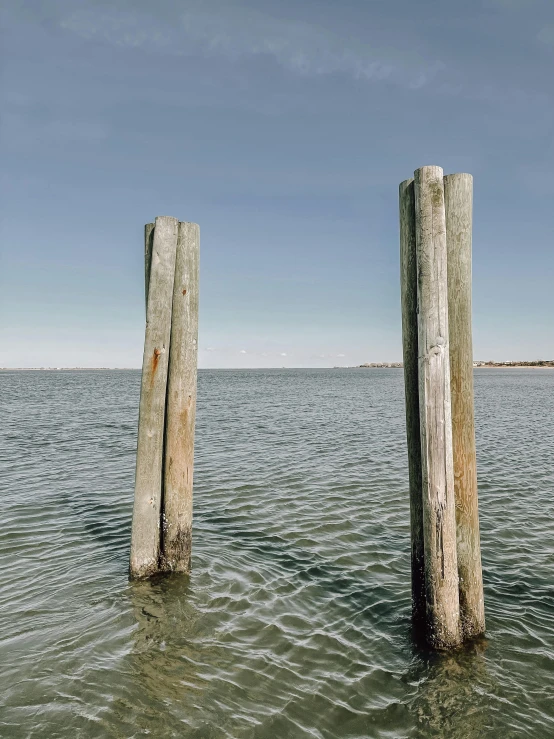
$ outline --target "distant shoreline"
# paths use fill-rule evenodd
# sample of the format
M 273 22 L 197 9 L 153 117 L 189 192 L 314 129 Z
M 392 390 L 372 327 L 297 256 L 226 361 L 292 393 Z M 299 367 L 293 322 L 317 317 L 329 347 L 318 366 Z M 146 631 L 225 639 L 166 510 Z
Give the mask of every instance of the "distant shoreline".
M 247 370 L 252 369 L 261 370 L 268 369 L 316 369 L 320 370 L 333 369 L 403 369 L 403 363 L 369 363 L 361 365 L 349 366 L 319 367 L 243 367 L 215 368 L 203 367 L 199 370 Z M 534 362 L 501 362 L 497 363 L 485 362 L 473 362 L 473 369 L 554 369 L 554 360 L 538 360 Z M 107 371 L 141 371 L 141 367 L 0 367 L 0 372 L 23 371 L 92 371 L 96 372 Z
M 554 368 L 554 360 L 538 360 L 527 362 L 522 361 L 518 362 L 488 362 L 474 361 L 473 366 L 474 369 L 489 368 L 493 369 L 500 368 L 504 369 L 515 368 L 532 368 L 537 369 Z M 351 369 L 390 368 L 403 368 L 403 363 L 367 363 L 348 368 Z
M 140 371 L 141 368 L 137 367 L 123 367 L 125 368 L 117 367 L 10 367 L 0 367 L 0 371 L 136 371 L 134 370 Z
M 510 369 L 514 368 L 533 369 L 554 369 L 554 362 L 546 362 L 542 364 L 497 364 L 492 364 L 474 365 L 474 369 Z

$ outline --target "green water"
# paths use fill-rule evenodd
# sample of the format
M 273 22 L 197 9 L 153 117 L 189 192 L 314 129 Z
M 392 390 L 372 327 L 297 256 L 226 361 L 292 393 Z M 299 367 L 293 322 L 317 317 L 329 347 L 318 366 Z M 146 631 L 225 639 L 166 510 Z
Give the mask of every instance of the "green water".
M 0 539 L 4 573 L 0 591 L 0 736 L 5 737 L 294 737 L 442 737 L 453 739 L 554 736 L 554 370 L 477 370 L 475 374 L 478 464 L 487 628 L 486 638 L 452 655 L 430 655 L 415 648 L 410 636 L 409 537 L 402 370 L 256 370 L 200 372 L 196 453 L 193 576 L 130 584 L 127 577 L 140 372 L 2 372 L 0 380 L 5 422 L 0 443 L 4 511 Z

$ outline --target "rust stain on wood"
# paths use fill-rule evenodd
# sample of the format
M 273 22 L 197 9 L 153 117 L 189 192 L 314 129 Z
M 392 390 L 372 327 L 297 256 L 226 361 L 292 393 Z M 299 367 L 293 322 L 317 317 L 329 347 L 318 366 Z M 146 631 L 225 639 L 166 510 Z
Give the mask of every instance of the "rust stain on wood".
M 153 354 L 151 362 L 151 388 L 153 385 L 157 368 L 158 367 L 159 357 L 162 353 L 162 350 L 155 348 Z

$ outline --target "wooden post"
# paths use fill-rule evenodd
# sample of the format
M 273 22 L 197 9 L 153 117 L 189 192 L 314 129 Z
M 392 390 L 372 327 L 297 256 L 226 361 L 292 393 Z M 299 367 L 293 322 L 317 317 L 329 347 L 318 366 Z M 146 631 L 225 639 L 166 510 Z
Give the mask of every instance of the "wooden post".
M 461 628 L 464 637 L 469 638 L 485 632 L 485 622 L 479 527 L 474 416 L 472 328 L 471 324 L 472 214 L 473 179 L 470 174 L 454 174 L 444 177 L 447 246 L 448 260 L 448 296 L 453 449 L 457 532 L 457 556 L 459 580 Z
M 173 299 L 171 338 L 166 418 L 166 433 L 164 459 L 164 503 L 162 541 L 162 565 L 164 569 L 189 572 L 191 563 L 193 473 L 197 370 L 198 307 L 199 295 L 199 228 L 197 224 L 185 222 L 179 224 L 179 237 L 177 249 Z
M 148 296 L 147 318 L 142 372 L 136 469 L 130 564 L 130 575 L 135 578 L 146 577 L 158 570 L 160 550 L 160 529 L 162 486 L 162 462 L 167 375 L 170 343 L 172 301 L 178 233 L 178 220 L 170 217 L 158 217 L 155 222 Z
M 414 180 L 410 178 L 399 185 L 401 294 L 403 350 L 407 444 L 408 453 L 410 506 L 411 532 L 411 573 L 412 595 L 412 618 L 416 631 L 421 630 L 425 622 L 425 591 L 421 456 L 420 422 L 419 413 L 418 354 L 417 291 L 417 277 Z
M 422 488 L 424 547 L 427 612 L 427 642 L 435 648 L 447 648 L 460 643 L 459 604 L 452 442 L 448 329 L 447 258 L 443 171 L 441 167 L 427 166 L 414 171 L 418 292 L 419 396 L 422 469 Z
M 145 305 L 147 311 L 148 305 L 148 299 L 151 264 L 154 230 L 154 223 L 145 224 Z

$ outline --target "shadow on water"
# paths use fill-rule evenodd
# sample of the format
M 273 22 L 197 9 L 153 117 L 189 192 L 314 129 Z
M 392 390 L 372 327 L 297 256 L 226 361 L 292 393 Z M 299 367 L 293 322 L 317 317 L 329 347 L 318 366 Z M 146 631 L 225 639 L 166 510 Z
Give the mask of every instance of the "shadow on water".
M 91 538 L 110 550 L 120 552 L 125 547 L 130 547 L 131 527 L 130 508 L 126 501 L 122 502 L 114 502 L 112 493 L 108 496 L 104 490 L 90 490 L 83 486 L 73 488 L 69 491 L 60 489 L 59 494 L 60 501 L 65 511 L 69 511 L 74 514 L 76 522 L 89 534 Z

